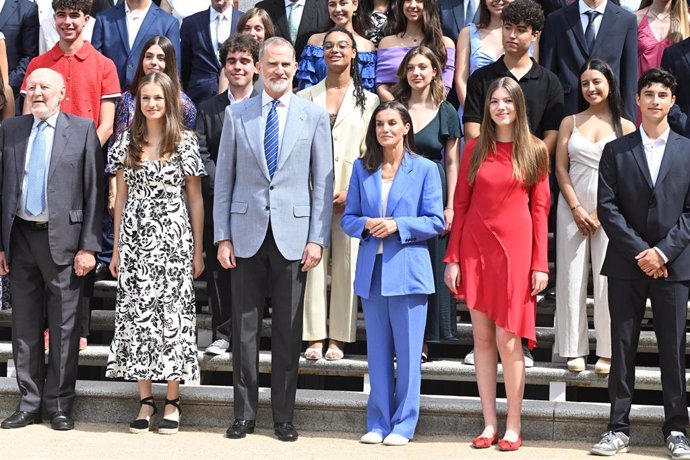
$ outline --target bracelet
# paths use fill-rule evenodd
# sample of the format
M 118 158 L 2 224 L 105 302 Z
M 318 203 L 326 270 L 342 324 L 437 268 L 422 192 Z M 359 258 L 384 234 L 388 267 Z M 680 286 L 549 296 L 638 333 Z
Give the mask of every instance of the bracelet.
M 582 206 L 579 204 L 575 206 L 570 208 L 571 210 L 572 211 L 573 211 L 577 208 Z

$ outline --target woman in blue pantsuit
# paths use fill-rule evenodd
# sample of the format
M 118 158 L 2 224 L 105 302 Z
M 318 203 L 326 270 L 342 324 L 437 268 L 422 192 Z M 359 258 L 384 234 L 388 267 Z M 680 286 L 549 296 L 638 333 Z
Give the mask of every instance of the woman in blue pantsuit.
M 441 234 L 444 228 L 441 182 L 437 167 L 434 163 L 414 153 L 412 122 L 406 108 L 397 101 L 384 102 L 374 111 L 367 131 L 365 156 L 354 163 L 341 227 L 349 235 L 360 240 L 354 286 L 355 293 L 362 298 L 366 324 L 368 359 L 371 388 L 367 409 L 367 431 L 360 442 L 375 444 L 404 445 L 413 437 L 419 414 L 421 375 L 420 361 L 426 317 L 428 295 L 434 292 L 434 279 L 426 240 Z M 397 358 L 397 379 L 394 379 L 394 358 Z

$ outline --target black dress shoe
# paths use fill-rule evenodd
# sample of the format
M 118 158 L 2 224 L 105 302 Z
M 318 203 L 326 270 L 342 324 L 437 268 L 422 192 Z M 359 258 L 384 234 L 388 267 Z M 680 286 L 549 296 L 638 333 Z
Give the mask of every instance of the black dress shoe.
M 35 423 L 40 423 L 40 417 L 38 413 L 34 413 L 21 411 L 15 411 L 12 415 L 5 419 L 0 425 L 1 428 L 5 429 L 22 428 Z
M 248 434 L 254 433 L 255 427 L 255 421 L 253 420 L 235 419 L 232 425 L 226 432 L 226 437 L 233 439 L 237 439 L 244 438 Z
M 74 421 L 67 413 L 60 411 L 51 414 L 51 429 L 59 431 L 65 431 L 74 429 Z
M 275 433 L 279 440 L 286 442 L 290 442 L 298 440 L 298 433 L 294 426 L 291 422 L 282 422 L 280 423 L 274 423 L 274 429 Z

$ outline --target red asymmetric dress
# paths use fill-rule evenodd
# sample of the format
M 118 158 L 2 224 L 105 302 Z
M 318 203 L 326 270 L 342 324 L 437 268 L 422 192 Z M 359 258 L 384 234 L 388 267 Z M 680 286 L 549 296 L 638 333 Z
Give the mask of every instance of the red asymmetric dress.
M 454 217 L 448 246 L 444 263 L 456 262 L 460 264 L 461 282 L 460 293 L 465 296 L 468 308 L 483 312 L 500 327 L 528 340 L 530 349 L 536 345 L 535 317 L 536 313 L 536 297 L 531 295 L 531 272 L 535 270 L 548 273 L 547 249 L 548 241 L 547 223 L 550 204 L 548 175 L 535 184 L 527 187 L 513 175 L 512 157 L 512 143 L 497 142 L 495 152 L 490 152 L 478 171 L 473 186 L 468 183 L 469 168 L 476 141 L 471 139 L 464 148 L 454 199 Z

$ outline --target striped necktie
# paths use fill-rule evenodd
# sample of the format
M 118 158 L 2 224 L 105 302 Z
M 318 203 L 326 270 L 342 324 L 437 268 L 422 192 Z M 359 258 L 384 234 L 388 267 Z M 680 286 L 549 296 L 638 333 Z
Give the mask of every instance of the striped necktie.
M 269 171 L 270 178 L 272 179 L 276 169 L 279 150 L 279 123 L 276 108 L 277 104 L 281 101 L 274 99 L 271 103 L 271 107 L 268 114 L 266 124 L 264 140 L 264 148 L 267 166 Z

